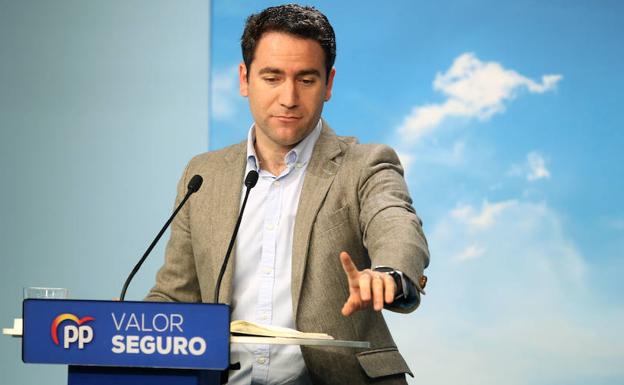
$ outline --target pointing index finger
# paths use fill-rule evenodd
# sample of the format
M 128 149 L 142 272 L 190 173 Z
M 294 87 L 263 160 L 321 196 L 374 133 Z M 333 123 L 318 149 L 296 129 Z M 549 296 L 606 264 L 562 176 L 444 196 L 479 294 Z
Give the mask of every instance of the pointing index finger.
M 340 258 L 343 268 L 349 280 L 356 280 L 358 277 L 358 271 L 349 254 L 348 253 L 344 251 L 340 253 Z

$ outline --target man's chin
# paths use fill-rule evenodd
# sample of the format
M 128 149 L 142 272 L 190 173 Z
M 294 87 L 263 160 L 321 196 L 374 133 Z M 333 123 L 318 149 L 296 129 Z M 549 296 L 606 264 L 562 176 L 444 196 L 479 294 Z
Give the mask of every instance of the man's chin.
M 295 144 L 299 142 L 308 135 L 312 131 L 303 127 L 295 126 L 296 127 L 286 126 L 278 126 L 274 131 L 276 135 L 276 139 L 281 143 L 289 145 Z
M 304 123 L 300 121 L 295 124 L 281 124 L 275 120 L 271 119 L 267 128 L 267 130 L 263 130 L 272 142 L 280 146 L 290 148 L 294 147 L 306 137 L 314 129 L 306 126 L 307 122 Z

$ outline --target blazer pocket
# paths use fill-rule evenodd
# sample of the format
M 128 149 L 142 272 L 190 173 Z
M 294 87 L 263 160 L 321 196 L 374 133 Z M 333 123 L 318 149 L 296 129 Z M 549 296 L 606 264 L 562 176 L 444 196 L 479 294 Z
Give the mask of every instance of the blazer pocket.
M 349 206 L 347 205 L 327 215 L 320 213 L 317 217 L 315 228 L 321 233 L 324 233 L 330 230 L 334 229 L 338 227 L 342 224 L 348 221 L 349 217 Z
M 362 368 L 368 377 L 373 379 L 385 376 L 394 375 L 404 373 L 408 374 L 412 377 L 414 377 L 407 364 L 400 353 L 398 351 L 396 347 L 389 347 L 357 353 L 356 356 Z

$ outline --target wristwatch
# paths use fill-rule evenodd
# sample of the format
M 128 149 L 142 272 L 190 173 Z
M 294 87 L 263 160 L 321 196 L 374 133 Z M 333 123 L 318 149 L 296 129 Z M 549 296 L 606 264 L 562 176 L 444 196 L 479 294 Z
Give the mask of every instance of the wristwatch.
M 379 272 L 385 273 L 389 275 L 394 279 L 396 287 L 395 297 L 394 300 L 405 298 L 406 294 L 404 294 L 409 292 L 409 288 L 407 287 L 407 283 L 403 276 L 402 272 L 386 266 L 377 266 L 372 270 Z

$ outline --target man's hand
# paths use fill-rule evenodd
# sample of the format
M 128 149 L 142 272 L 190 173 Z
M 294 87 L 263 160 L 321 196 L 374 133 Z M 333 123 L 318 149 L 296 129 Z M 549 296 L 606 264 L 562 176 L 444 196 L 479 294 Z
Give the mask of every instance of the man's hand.
M 370 269 L 359 271 L 353 262 L 349 254 L 343 251 L 340 255 L 341 262 L 348 279 L 350 296 L 345 303 L 341 311 L 344 316 L 349 316 L 356 311 L 368 308 L 372 305 L 375 311 L 382 311 L 384 303 L 389 304 L 393 302 L 395 296 L 396 286 L 394 279 L 388 274 L 374 271 Z

